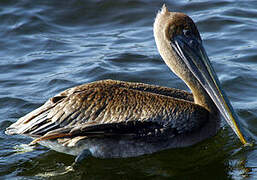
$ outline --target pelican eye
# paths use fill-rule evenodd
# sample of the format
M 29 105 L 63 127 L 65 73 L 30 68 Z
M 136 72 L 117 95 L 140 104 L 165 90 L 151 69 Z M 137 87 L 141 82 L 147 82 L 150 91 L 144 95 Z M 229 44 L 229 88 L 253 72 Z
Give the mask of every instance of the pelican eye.
M 186 37 L 191 35 L 191 34 L 190 30 L 186 29 L 183 29 L 183 33 Z
M 199 42 L 192 32 L 188 29 L 183 29 L 183 34 L 184 36 L 187 40 L 188 45 L 192 48 L 198 48 L 199 44 Z

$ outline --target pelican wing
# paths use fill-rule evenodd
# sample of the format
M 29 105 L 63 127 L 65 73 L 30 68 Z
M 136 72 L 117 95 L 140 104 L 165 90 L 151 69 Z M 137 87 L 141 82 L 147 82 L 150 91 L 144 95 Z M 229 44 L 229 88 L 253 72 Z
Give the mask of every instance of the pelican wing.
M 158 135 L 169 132 L 170 135 L 174 135 L 193 131 L 199 128 L 205 123 L 208 116 L 208 111 L 201 107 L 191 102 L 193 99 L 191 94 L 184 91 L 174 89 L 148 85 L 140 83 L 130 83 L 118 81 L 105 80 L 78 86 L 65 91 L 48 100 L 44 105 L 21 118 L 7 129 L 7 134 L 23 134 L 37 138 L 34 142 L 42 140 L 62 138 L 67 137 L 72 138 L 80 136 L 87 137 L 111 136 L 118 135 L 138 137 Z

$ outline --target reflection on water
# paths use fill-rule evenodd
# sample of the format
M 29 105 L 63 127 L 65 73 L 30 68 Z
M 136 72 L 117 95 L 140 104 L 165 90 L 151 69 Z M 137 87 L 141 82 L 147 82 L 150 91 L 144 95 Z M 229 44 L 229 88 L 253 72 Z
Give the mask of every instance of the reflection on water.
M 25 179 L 44 179 L 50 176 L 55 179 L 72 179 L 85 177 L 91 179 L 137 179 L 141 178 L 164 179 L 240 179 L 244 177 L 251 179 L 257 179 L 257 156 L 256 148 L 242 148 L 240 143 L 229 128 L 224 124 L 218 135 L 193 147 L 169 150 L 135 158 L 119 159 L 103 159 L 89 158 L 79 169 L 62 174 L 74 161 L 74 157 L 52 151 L 42 147 L 30 152 L 17 153 L 14 147 L 31 142 L 29 138 L 18 136 L 8 136 L 4 134 L 4 129 L 19 118 L 42 104 L 49 98 L 64 89 L 84 83 L 108 78 L 120 80 L 149 83 L 188 90 L 185 84 L 174 75 L 170 71 L 162 61 L 155 46 L 152 31 L 152 25 L 156 14 L 163 2 L 138 0 L 134 1 L 86 1 L 76 0 L 64 2 L 56 0 L 31 2 L 27 0 L 21 1 L 9 0 L 0 2 L 0 49 L 0 118 L 0 176 L 7 179 L 21 177 Z M 257 1 L 185 1 L 171 1 L 165 2 L 171 10 L 184 12 L 191 16 L 197 24 L 202 36 L 208 54 L 223 86 L 238 113 L 245 128 L 256 141 L 257 127 L 257 86 L 256 82 L 257 62 L 257 38 L 256 33 Z
M 202 175 L 203 179 L 211 175 L 211 174 L 218 178 L 229 177 L 230 169 L 228 161 L 224 161 L 224 158 L 229 157 L 228 148 L 224 150 L 225 142 L 222 138 L 217 139 L 212 138 L 204 143 L 193 147 L 174 150 L 168 150 L 153 154 L 134 158 L 118 159 L 100 159 L 90 158 L 86 161 L 74 172 L 70 171 L 64 176 L 73 177 L 71 176 L 84 177 L 89 177 L 97 179 L 104 178 L 110 179 L 114 178 L 127 177 L 130 179 L 135 177 L 139 178 L 148 177 L 178 177 L 182 174 L 186 177 L 197 177 L 200 172 Z M 21 166 L 27 167 L 18 175 L 23 176 L 30 176 L 32 171 L 34 175 L 42 177 L 57 175 L 61 178 L 66 170 L 66 168 L 70 166 L 74 160 L 73 156 L 64 155 L 53 151 L 49 151 L 34 158 L 33 157 L 31 162 L 26 162 Z M 208 171 L 208 169 L 215 167 L 215 171 Z M 224 136 L 221 133 L 217 136 Z

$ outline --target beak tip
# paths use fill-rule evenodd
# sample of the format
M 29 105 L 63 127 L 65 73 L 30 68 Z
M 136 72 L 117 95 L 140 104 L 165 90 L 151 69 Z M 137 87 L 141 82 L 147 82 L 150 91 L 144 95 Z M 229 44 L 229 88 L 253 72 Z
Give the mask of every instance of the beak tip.
M 244 147 L 253 147 L 255 145 L 255 141 L 251 138 L 249 137 L 251 136 L 245 136 L 247 135 L 243 136 L 242 136 L 239 138 L 242 143 Z
M 252 141 L 251 143 L 245 142 L 243 146 L 246 147 L 253 147 L 254 145 L 254 143 Z

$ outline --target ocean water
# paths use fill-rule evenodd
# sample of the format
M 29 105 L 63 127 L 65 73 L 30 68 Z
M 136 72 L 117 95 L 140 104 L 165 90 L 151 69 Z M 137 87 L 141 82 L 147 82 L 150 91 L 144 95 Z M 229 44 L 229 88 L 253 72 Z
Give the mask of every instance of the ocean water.
M 69 172 L 65 170 L 74 160 L 73 156 L 56 152 L 40 146 L 34 150 L 27 148 L 24 144 L 29 143 L 32 139 L 21 136 L 9 136 L 4 133 L 5 129 L 19 118 L 41 105 L 49 98 L 63 90 L 81 84 L 104 79 L 112 79 L 153 84 L 188 90 L 185 84 L 167 68 L 157 51 L 153 36 L 152 27 L 156 14 L 164 2 L 171 11 L 177 11 L 187 13 L 195 21 L 203 39 L 205 48 L 221 82 L 239 117 L 245 130 L 251 135 L 252 139 L 257 140 L 257 8 L 257 1 L 216 0 L 184 0 L 178 1 L 130 0 L 75 0 L 65 1 L 53 0 L 49 1 L 41 0 L 36 1 L 22 0 L 0 0 L 0 132 L 0 179 L 141 179 L 145 178 L 152 179 L 257 179 L 257 150 L 256 146 L 244 148 L 227 124 L 223 121 L 220 132 L 214 137 L 192 147 L 168 150 L 149 155 L 132 158 L 120 159 L 105 159 L 89 158 L 78 170 Z

